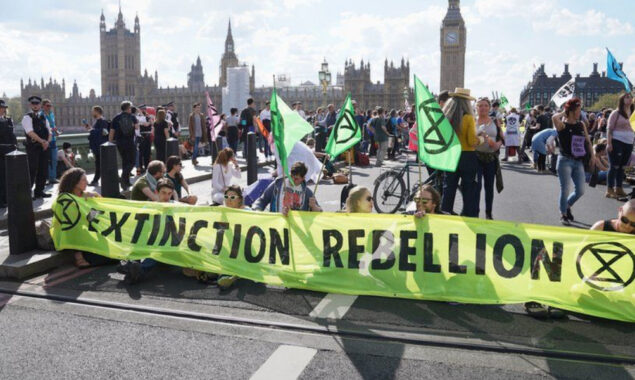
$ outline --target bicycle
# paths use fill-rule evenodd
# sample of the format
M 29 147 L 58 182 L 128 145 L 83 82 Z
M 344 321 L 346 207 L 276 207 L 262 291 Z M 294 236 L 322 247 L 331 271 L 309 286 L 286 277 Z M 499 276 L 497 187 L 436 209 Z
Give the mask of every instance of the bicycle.
M 415 182 L 411 188 L 409 170 L 410 167 L 416 167 L 420 164 L 414 161 L 407 161 L 399 170 L 391 169 L 381 174 L 374 182 L 373 198 L 374 206 L 378 213 L 394 213 L 400 209 L 404 209 L 417 193 L 421 186 L 431 184 L 440 192 L 442 191 L 443 176 L 443 172 L 437 171 L 433 172 L 423 183 Z M 408 183 L 404 183 L 404 174 Z

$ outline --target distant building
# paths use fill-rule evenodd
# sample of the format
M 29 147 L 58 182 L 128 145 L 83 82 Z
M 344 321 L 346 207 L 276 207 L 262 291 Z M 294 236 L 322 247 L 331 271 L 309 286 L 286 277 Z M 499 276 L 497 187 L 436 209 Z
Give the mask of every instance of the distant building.
M 46 83 L 43 78 L 38 82 L 30 79 L 26 82 L 21 78 L 21 100 L 23 109 L 27 109 L 27 97 L 37 95 L 51 100 L 55 108 L 57 125 L 61 127 L 80 127 L 82 119 L 90 119 L 90 110 L 93 105 L 102 106 L 108 119 L 120 112 L 120 103 L 126 99 L 136 104 L 160 105 L 173 101 L 184 124 L 194 102 L 201 102 L 206 109 L 205 94 L 206 90 L 216 105 L 222 105 L 223 88 L 227 83 L 227 68 L 247 66 L 237 59 L 230 21 L 228 26 L 224 52 L 220 60 L 218 85 L 207 86 L 200 57 L 191 66 L 187 78 L 187 87 L 159 87 L 157 70 L 152 76 L 146 69 L 142 71 L 140 41 L 140 20 L 135 16 L 133 31 L 127 28 L 120 8 L 114 27 L 108 31 L 103 11 L 100 18 L 101 96 L 96 96 L 95 89 L 90 89 L 87 97 L 81 94 L 76 83 L 72 85 L 71 94 L 67 96 L 65 80 L 57 81 L 52 78 Z M 409 87 L 410 65 L 402 58 L 400 67 L 386 60 L 384 67 L 384 83 L 372 82 L 370 76 L 370 64 L 362 62 L 358 69 L 351 60 L 345 62 L 344 74 L 337 73 L 335 85 L 329 85 L 325 95 L 321 85 L 306 81 L 298 86 L 291 86 L 290 81 L 281 76 L 277 80 L 278 93 L 288 102 L 301 101 L 306 110 L 312 110 L 327 103 L 341 104 L 349 91 L 363 109 L 379 106 L 390 108 L 403 108 L 404 96 L 413 99 L 412 91 Z M 265 102 L 271 98 L 272 87 L 255 88 L 255 68 L 252 64 L 249 76 L 249 90 L 257 108 L 264 108 Z
M 539 68 L 534 72 L 532 79 L 521 92 L 520 97 L 520 102 L 521 108 L 525 108 L 526 106 L 549 105 L 552 97 L 559 88 L 572 78 L 572 76 L 569 71 L 569 65 L 565 63 L 563 72 L 559 77 L 554 74 L 550 77 L 545 73 L 545 65 L 541 64 Z M 588 77 L 583 77 L 577 73 L 575 77 L 575 95 L 583 100 L 584 107 L 590 108 L 602 95 L 609 93 L 618 93 L 624 89 L 623 84 L 606 77 L 606 72 L 598 73 L 598 63 L 593 63 L 593 70 Z
M 440 41 L 441 60 L 440 63 L 441 70 L 440 77 L 440 91 L 447 90 L 452 92 L 457 88 L 464 88 L 465 61 L 466 41 L 466 32 L 465 23 L 460 12 L 460 0 L 449 0 L 447 12 L 441 26 Z

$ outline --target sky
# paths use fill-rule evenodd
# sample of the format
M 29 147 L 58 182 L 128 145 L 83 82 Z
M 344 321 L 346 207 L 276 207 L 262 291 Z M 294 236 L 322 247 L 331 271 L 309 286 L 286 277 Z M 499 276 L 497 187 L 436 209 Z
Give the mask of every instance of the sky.
M 200 54 L 207 85 L 217 85 L 220 60 L 227 31 L 227 22 L 231 18 L 236 52 L 240 61 L 256 67 L 256 87 L 273 85 L 272 75 L 286 74 L 295 86 L 307 80 L 317 83 L 321 63 L 325 58 L 333 74 L 344 71 L 344 62 L 350 58 L 358 65 L 361 59 L 371 63 L 371 81 L 383 81 L 384 59 L 398 63 L 403 57 L 411 62 L 411 78 L 415 74 L 435 92 L 439 90 L 440 57 L 439 36 L 441 22 L 447 10 L 447 0 L 338 1 L 332 0 L 134 0 L 121 0 L 121 6 L 127 28 L 133 29 L 135 15 L 139 14 L 141 31 L 141 66 L 151 74 L 157 69 L 160 87 L 186 86 L 189 69 Z M 606 69 L 606 46 L 624 65 L 624 71 L 633 78 L 635 73 L 635 27 L 631 19 L 635 12 L 635 1 L 545 0 L 462 0 L 461 9 L 467 31 L 465 86 L 476 96 L 487 96 L 496 91 L 504 93 L 513 105 L 518 104 L 519 93 L 529 82 L 536 67 L 544 62 L 547 75 L 562 74 L 564 63 L 569 63 L 572 74 L 588 75 L 597 61 L 601 72 Z M 0 94 L 17 97 L 20 93 L 20 78 L 66 79 L 66 91 L 70 93 L 73 81 L 77 81 L 80 93 L 87 95 L 92 88 L 100 95 L 99 17 L 103 8 L 108 30 L 114 26 L 119 6 L 117 0 L 31 0 L 27 2 L 0 0 L 2 37 L 0 41 Z

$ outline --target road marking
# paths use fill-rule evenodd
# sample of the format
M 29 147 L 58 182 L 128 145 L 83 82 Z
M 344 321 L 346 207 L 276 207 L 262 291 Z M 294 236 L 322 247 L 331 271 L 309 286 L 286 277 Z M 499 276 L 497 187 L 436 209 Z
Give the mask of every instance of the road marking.
M 250 380 L 266 380 L 277 379 L 275 380 L 297 379 L 318 351 L 311 348 L 296 346 L 280 345 L 273 353 L 251 377 Z
M 321 301 L 308 316 L 314 318 L 322 318 L 339 319 L 343 318 L 357 298 L 357 296 L 329 293 Z

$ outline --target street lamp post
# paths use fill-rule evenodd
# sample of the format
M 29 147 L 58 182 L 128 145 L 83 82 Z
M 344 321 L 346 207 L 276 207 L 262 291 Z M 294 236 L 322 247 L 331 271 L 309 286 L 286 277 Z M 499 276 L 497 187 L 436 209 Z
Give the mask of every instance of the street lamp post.
M 321 69 L 319 72 L 319 79 L 322 87 L 323 99 L 323 106 L 326 107 L 327 105 L 327 88 L 331 81 L 331 74 L 328 69 L 328 64 L 325 59 L 324 61 L 321 65 Z
M 404 108 L 409 96 L 409 90 L 408 86 L 404 86 L 403 92 L 404 104 Z

